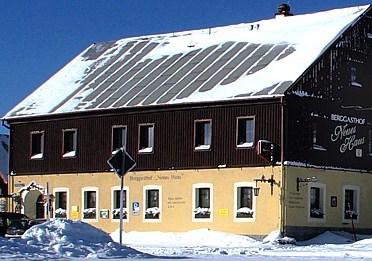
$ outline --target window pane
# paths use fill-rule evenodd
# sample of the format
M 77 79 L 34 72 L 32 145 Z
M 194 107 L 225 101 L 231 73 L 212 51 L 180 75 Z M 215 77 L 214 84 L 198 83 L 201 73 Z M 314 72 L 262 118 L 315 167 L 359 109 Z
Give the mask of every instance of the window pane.
M 63 131 L 63 154 L 67 154 L 65 153 L 76 151 L 76 131 L 74 130 Z M 76 155 L 72 155 L 70 156 L 74 156 Z
M 320 207 L 320 188 L 312 187 L 310 191 L 310 205 L 312 209 L 319 209 Z
M 347 219 L 352 219 L 350 218 L 356 219 L 357 217 L 356 200 L 357 200 L 355 191 L 351 189 L 346 189 L 345 192 L 345 200 L 344 205 L 345 203 L 345 209 L 344 218 Z
M 147 208 L 159 207 L 159 190 L 148 190 L 147 193 Z
M 55 217 L 58 218 L 65 218 L 67 217 L 66 213 L 67 209 L 67 192 L 56 192 L 55 195 Z
M 143 150 L 148 149 L 147 151 L 141 151 L 143 152 L 151 152 L 154 144 L 154 126 L 152 125 L 141 125 L 143 126 L 139 126 L 139 149 L 140 151 Z
M 196 122 L 195 123 L 195 147 L 204 146 L 210 146 L 211 144 L 212 133 L 211 122 L 209 121 L 198 121 Z
M 253 145 L 254 139 L 254 119 L 252 118 L 240 118 L 242 119 L 238 119 L 238 132 L 237 137 L 238 135 L 237 145 Z
M 115 209 L 119 209 L 120 207 L 120 190 L 115 190 L 114 193 L 114 204 L 113 208 Z M 123 193 L 123 207 L 125 208 L 127 207 L 126 202 L 126 190 L 124 190 Z
M 240 190 L 240 204 L 239 208 L 245 207 L 253 209 L 252 208 L 252 188 L 250 187 L 241 187 Z
M 32 134 L 31 135 L 31 155 L 39 155 L 43 153 L 44 133 L 34 133 Z
M 113 128 L 112 137 L 112 145 L 113 151 L 114 151 L 126 146 L 126 127 L 115 127 Z
M 85 191 L 84 194 L 84 206 L 83 217 L 86 219 L 95 219 L 96 217 L 96 191 Z
M 210 208 L 210 189 L 208 188 L 199 188 L 198 190 L 199 198 L 198 207 L 205 208 Z
M 120 219 L 120 190 L 114 190 L 113 193 L 113 212 L 112 210 L 113 219 Z M 127 217 L 127 212 L 126 207 L 127 209 L 126 196 L 126 190 L 123 190 L 123 218 L 126 219 Z

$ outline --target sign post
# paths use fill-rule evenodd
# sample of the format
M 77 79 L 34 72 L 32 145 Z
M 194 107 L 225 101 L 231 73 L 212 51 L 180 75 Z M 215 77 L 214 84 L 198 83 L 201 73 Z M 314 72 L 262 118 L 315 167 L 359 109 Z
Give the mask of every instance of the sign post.
M 107 161 L 108 165 L 113 169 L 120 178 L 121 179 L 120 200 L 120 236 L 119 234 L 120 245 L 122 245 L 123 221 L 123 201 L 124 197 L 123 193 L 124 181 L 124 175 L 128 172 L 132 170 L 136 165 L 136 163 L 133 159 L 126 151 L 124 147 L 122 147 L 114 153 L 113 154 Z

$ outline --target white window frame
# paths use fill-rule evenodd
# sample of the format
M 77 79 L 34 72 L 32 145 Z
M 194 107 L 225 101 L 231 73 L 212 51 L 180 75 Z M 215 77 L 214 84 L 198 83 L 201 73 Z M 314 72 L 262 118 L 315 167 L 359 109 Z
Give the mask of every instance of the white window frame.
M 59 192 L 66 192 L 66 219 L 70 218 L 69 217 L 69 197 L 70 193 L 69 192 L 69 188 L 65 187 L 58 187 L 53 189 L 54 200 L 56 200 L 56 193 Z M 55 207 L 56 205 L 54 201 L 53 208 L 54 208 L 53 215 L 54 218 L 58 218 L 59 217 L 55 217 L 55 213 L 57 209 Z M 63 219 L 62 217 L 61 219 Z
M 234 184 L 234 207 L 233 205 L 234 213 L 234 217 L 233 221 L 236 222 L 255 222 L 256 216 L 256 196 L 254 196 L 254 194 L 253 190 L 255 187 L 255 183 L 251 182 L 237 182 L 235 183 Z M 240 187 L 251 187 L 252 189 L 252 207 L 253 213 L 252 217 L 240 218 L 237 217 L 238 203 L 238 188 Z
M 120 194 L 120 191 L 121 187 L 119 186 L 113 186 L 115 187 L 111 187 L 111 221 L 114 222 L 118 222 L 120 221 L 120 217 L 119 219 L 114 219 L 114 217 L 113 213 L 115 208 L 114 207 L 115 198 L 114 197 L 114 191 L 119 191 Z M 124 207 L 123 211 L 127 210 L 127 217 L 122 219 L 125 222 L 129 222 L 129 215 L 130 211 L 129 200 L 129 187 L 124 185 L 123 190 L 126 191 L 126 201 L 127 205 L 126 208 Z
M 30 159 L 35 160 L 39 160 L 44 158 L 44 148 L 45 136 L 45 132 L 43 131 L 34 131 L 30 132 Z M 41 152 L 36 154 L 33 154 L 33 136 L 40 134 L 41 134 L 40 147 Z
M 138 153 L 142 154 L 149 153 L 153 153 L 154 151 L 154 140 L 155 134 L 154 136 L 155 130 L 155 124 L 153 123 L 142 123 L 138 125 Z M 148 127 L 147 132 L 148 130 L 147 136 L 148 134 L 148 142 L 147 147 L 141 148 L 141 128 L 143 128 L 144 127 Z
M 239 148 L 251 148 L 254 146 L 255 134 L 255 117 L 253 116 L 239 116 L 241 117 L 237 117 L 236 122 L 236 147 Z M 245 141 L 244 143 L 240 144 L 239 143 L 239 122 L 243 120 L 243 121 L 252 120 L 253 122 L 253 137 L 251 142 L 249 142 Z
M 147 186 L 143 186 L 143 222 L 150 223 L 160 223 L 162 220 L 163 213 L 162 208 L 162 187 L 158 185 L 145 185 Z M 159 192 L 159 207 L 158 207 L 160 212 L 159 214 L 159 218 L 157 219 L 146 219 L 147 200 L 147 191 L 149 190 L 158 190 Z
M 345 195 L 346 190 L 352 190 L 356 192 L 354 195 L 355 197 L 356 195 L 356 200 L 354 197 L 354 205 L 356 206 L 357 214 L 357 218 L 352 220 L 355 223 L 359 223 L 361 209 L 360 208 L 360 187 L 355 185 L 344 185 L 343 187 L 342 194 L 343 192 L 342 203 L 342 223 L 351 223 L 351 219 L 345 219 L 344 216 L 346 206 L 345 205 Z
M 124 133 L 122 133 L 122 147 L 126 148 L 127 144 L 127 135 L 128 129 L 126 125 L 114 125 L 112 126 L 111 137 L 111 145 L 112 153 L 115 153 L 119 148 L 114 148 L 114 129 L 124 129 Z
M 210 150 L 212 145 L 213 128 L 212 123 L 212 119 L 198 119 L 194 121 L 194 150 L 197 151 L 203 151 Z M 209 144 L 208 145 L 205 141 L 204 144 L 198 145 L 196 144 L 197 134 L 197 124 L 201 123 L 209 123 L 210 127 L 209 134 L 210 135 L 206 137 L 207 134 L 206 134 L 204 130 L 204 138 L 203 136 L 204 142 L 205 140 L 205 139 L 209 140 Z
M 213 203 L 214 199 L 213 194 L 213 184 L 209 183 L 197 183 L 192 185 L 192 209 L 191 213 L 192 217 L 192 222 L 198 222 L 196 223 L 203 222 L 213 222 Z M 196 205 L 196 190 L 201 188 L 209 188 L 210 190 L 210 209 L 209 207 L 210 217 L 208 218 L 196 218 L 195 216 L 195 212 L 194 212 L 197 206 Z
M 99 188 L 97 187 L 83 187 L 82 190 L 82 203 L 81 220 L 85 222 L 98 222 L 99 212 Z M 85 207 L 84 202 L 85 201 L 84 196 L 86 191 L 95 191 L 96 193 L 96 218 L 94 219 L 88 219 L 84 218 L 84 211 Z
M 63 153 L 62 157 L 65 158 L 72 158 L 77 156 L 77 129 L 75 128 L 71 128 L 73 129 L 63 129 L 62 132 L 62 153 Z M 73 149 L 74 150 L 65 152 L 65 133 L 68 132 L 74 132 L 73 135 Z
M 308 222 L 313 223 L 322 223 L 326 222 L 326 185 L 322 183 L 310 182 L 308 185 L 308 202 L 307 206 L 308 218 Z M 323 217 L 321 218 L 317 218 L 311 217 L 311 194 L 311 190 L 312 186 L 314 188 L 319 188 L 320 190 L 320 202 L 321 209 L 323 212 Z

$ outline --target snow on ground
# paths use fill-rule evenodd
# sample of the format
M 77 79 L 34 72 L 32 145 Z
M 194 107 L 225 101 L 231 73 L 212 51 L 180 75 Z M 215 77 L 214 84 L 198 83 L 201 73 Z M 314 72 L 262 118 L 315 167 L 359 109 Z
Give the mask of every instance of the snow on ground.
M 20 238 L 8 239 L 0 237 L 0 260 L 82 260 L 88 258 L 92 260 L 104 259 L 113 260 L 121 260 L 125 258 L 140 260 L 167 260 L 171 259 L 196 260 L 206 259 L 221 260 L 266 260 L 270 261 L 299 260 L 306 258 L 310 260 L 372 260 L 372 236 L 363 236 L 357 235 L 359 241 L 354 242 L 353 235 L 343 232 L 326 232 L 308 241 L 296 242 L 290 238 L 282 238 L 278 232 L 274 231 L 262 241 L 255 240 L 249 237 L 202 229 L 185 232 L 166 233 L 162 232 L 129 232 L 123 234 L 123 246 L 118 245 L 119 233 L 115 232 L 110 235 L 88 224 L 79 221 L 63 220 L 51 220 L 31 228 Z

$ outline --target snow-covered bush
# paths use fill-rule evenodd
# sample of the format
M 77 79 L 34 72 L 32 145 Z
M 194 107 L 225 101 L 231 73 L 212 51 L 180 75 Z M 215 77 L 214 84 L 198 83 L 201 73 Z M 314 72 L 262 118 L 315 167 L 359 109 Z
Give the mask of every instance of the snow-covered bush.
M 250 208 L 246 207 L 242 207 L 237 210 L 237 218 L 252 218 L 253 216 L 254 211 Z
M 83 218 L 86 219 L 95 219 L 96 217 L 96 208 L 86 208 L 88 209 L 84 209 L 83 212 Z
M 195 217 L 196 218 L 209 218 L 210 216 L 210 210 L 211 209 L 207 208 L 198 207 L 194 209 Z
M 158 219 L 160 214 L 160 209 L 157 207 L 153 207 L 151 208 L 147 208 L 145 211 L 145 218 L 152 219 Z
M 55 218 L 65 218 L 67 217 L 66 212 L 66 210 L 61 208 L 59 208 L 55 210 Z
M 322 210 L 317 208 L 311 208 L 310 211 L 310 217 L 315 218 L 323 218 L 324 214 Z
M 112 214 L 114 219 L 120 219 L 120 208 L 117 208 L 112 210 Z M 123 208 L 123 218 L 126 219 L 127 217 L 128 212 L 127 208 Z

